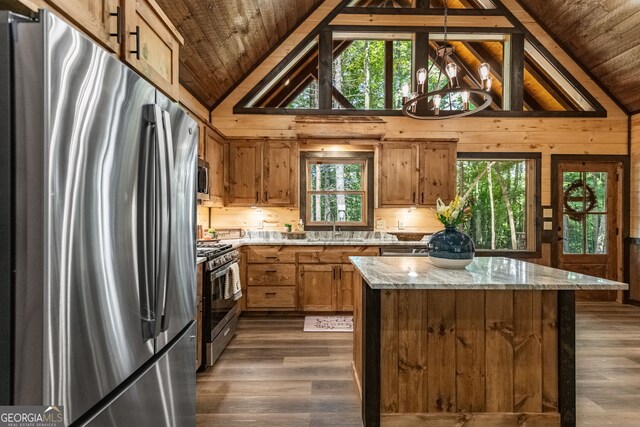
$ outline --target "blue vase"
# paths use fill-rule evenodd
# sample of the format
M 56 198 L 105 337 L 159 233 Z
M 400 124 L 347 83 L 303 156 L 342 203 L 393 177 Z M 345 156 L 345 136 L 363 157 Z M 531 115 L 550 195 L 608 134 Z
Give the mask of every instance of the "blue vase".
M 475 246 L 471 237 L 452 226 L 446 226 L 445 229 L 433 234 L 428 244 L 429 254 L 430 259 L 433 264 L 439 267 L 448 268 L 463 268 L 472 262 L 475 252 Z

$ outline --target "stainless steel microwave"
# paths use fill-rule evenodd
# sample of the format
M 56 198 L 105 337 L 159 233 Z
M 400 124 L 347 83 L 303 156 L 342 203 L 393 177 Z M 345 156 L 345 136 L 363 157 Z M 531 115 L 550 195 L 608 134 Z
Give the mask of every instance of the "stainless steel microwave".
M 198 158 L 197 188 L 197 200 L 210 200 L 209 191 L 210 190 L 209 183 L 209 163 L 202 159 Z

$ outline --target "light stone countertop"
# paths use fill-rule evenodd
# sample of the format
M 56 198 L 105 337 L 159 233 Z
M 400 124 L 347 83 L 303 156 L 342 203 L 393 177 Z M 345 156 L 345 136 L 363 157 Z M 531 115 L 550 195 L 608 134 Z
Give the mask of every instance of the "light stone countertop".
M 438 268 L 426 257 L 350 257 L 350 260 L 372 289 L 398 289 L 483 290 L 627 290 L 627 284 L 576 273 L 503 257 L 476 257 L 469 266 L 460 270 Z
M 198 265 L 207 261 L 207 258 L 205 257 L 197 257 L 196 261 L 197 259 L 196 265 Z

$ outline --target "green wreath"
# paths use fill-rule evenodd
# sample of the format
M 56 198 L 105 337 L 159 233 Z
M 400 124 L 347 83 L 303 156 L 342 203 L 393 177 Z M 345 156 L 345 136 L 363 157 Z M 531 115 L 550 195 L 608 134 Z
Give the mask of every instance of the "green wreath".
M 575 221 L 581 221 L 584 214 L 589 212 L 594 209 L 597 203 L 597 198 L 592 188 L 588 185 L 586 185 L 582 179 L 576 179 L 564 190 L 564 203 L 563 203 L 565 210 L 569 217 Z M 585 189 L 587 205 L 583 211 L 579 211 L 571 207 L 569 204 L 570 199 L 572 195 L 571 193 L 579 189 Z

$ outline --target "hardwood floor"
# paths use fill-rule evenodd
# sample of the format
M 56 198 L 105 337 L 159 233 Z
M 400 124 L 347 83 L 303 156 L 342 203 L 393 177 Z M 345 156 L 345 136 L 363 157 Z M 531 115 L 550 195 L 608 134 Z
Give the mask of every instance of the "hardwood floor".
M 577 426 L 609 426 L 625 427 L 640 426 L 640 307 L 621 305 L 615 303 L 577 302 L 576 328 Z
M 199 375 L 197 381 L 197 426 L 276 426 L 280 427 L 297 426 L 361 426 L 359 402 L 351 368 L 352 348 L 352 337 L 350 333 L 303 332 L 303 318 L 250 318 L 241 318 L 237 334 L 214 367 Z M 627 427 L 640 426 L 640 307 L 624 306 L 614 303 L 578 302 L 576 319 L 577 377 L 577 410 L 578 426 L 606 426 Z
M 242 317 L 240 321 L 237 334 L 211 370 L 197 376 L 197 426 L 241 426 L 280 427 L 299 426 L 362 426 L 360 419 L 360 405 L 352 372 L 352 334 L 332 332 L 303 332 L 304 317 L 277 318 Z

